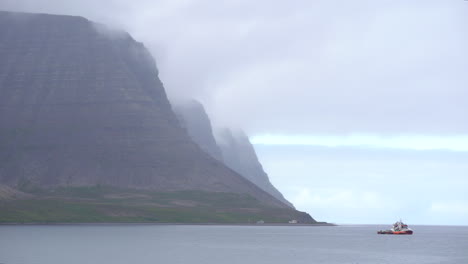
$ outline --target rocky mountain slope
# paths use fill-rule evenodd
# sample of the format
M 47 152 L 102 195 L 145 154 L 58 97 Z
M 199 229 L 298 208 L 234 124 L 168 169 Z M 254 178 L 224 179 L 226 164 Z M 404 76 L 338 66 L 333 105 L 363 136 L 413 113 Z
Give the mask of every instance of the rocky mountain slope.
M 214 135 L 210 120 L 202 104 L 196 101 L 191 101 L 185 103 L 178 104 L 174 108 L 177 115 L 193 140 L 206 152 L 217 159 L 220 160 L 229 167 L 259 187 L 287 205 L 293 207 L 291 203 L 285 199 L 281 193 L 272 185 L 267 174 L 265 173 L 253 147 L 248 138 L 242 131 L 234 135 L 228 128 L 216 133 L 217 139 Z
M 194 143 L 180 126 L 168 100 L 154 61 L 145 47 L 126 33 L 111 31 L 80 17 L 0 12 L 0 184 L 23 189 L 41 187 L 106 185 L 129 188 L 142 188 L 165 191 L 198 190 L 212 192 L 229 192 L 249 195 L 270 206 L 281 207 L 285 205 L 204 152 Z
M 174 110 L 180 121 L 182 126 L 184 127 L 192 139 L 207 153 L 211 156 L 218 160 L 223 161 L 223 159 L 221 151 L 215 140 L 212 127 L 211 122 L 202 104 L 194 100 L 188 102 L 180 103 L 174 106 Z
M 267 174 L 260 163 L 254 148 L 249 139 L 243 132 L 233 133 L 230 129 L 225 129 L 217 134 L 217 142 L 222 152 L 224 163 L 229 167 L 243 176 L 279 200 L 291 207 L 294 207 L 293 204 L 286 200 L 282 194 L 271 183 Z

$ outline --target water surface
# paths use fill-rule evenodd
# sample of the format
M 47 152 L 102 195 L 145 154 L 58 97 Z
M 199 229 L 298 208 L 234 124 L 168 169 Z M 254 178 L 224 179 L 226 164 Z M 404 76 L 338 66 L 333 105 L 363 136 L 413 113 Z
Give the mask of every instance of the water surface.
M 254 264 L 297 263 L 373 263 L 415 263 L 419 264 L 432 263 L 468 263 L 468 227 L 414 226 L 415 234 L 411 236 L 376 235 L 376 231 L 386 226 L 338 226 L 334 227 L 284 226 L 212 226 L 168 225 L 62 225 L 38 226 L 0 226 L 0 264 L 108 264 L 190 263 L 211 264 L 250 263 Z

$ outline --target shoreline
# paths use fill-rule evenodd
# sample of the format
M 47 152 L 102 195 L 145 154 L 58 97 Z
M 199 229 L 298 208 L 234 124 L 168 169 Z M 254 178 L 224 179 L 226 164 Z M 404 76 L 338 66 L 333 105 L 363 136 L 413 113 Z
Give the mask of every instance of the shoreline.
M 33 222 L 29 223 L 0 223 L 0 226 L 54 226 L 81 225 L 85 226 L 98 225 L 169 225 L 192 226 L 292 226 L 290 227 L 299 226 L 338 226 L 337 224 L 329 223 L 304 224 L 273 223 L 256 224 L 242 223 L 166 223 L 144 222 L 104 222 L 70 223 L 50 223 L 38 222 L 36 223 Z

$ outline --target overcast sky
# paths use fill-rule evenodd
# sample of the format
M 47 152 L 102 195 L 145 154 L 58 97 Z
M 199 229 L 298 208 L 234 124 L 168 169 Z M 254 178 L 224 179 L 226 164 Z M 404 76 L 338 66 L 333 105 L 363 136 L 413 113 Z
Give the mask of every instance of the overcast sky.
M 344 1 L 322 0 L 300 1 L 240 0 L 236 1 L 180 0 L 80 0 L 0 0 L 0 9 L 78 15 L 127 30 L 138 40 L 144 42 L 156 58 L 162 80 L 172 101 L 193 98 L 202 101 L 216 125 L 243 128 L 252 138 L 265 168 L 278 188 L 301 209 L 324 221 L 356 223 L 387 223 L 401 217 L 414 223 L 441 224 L 468 224 L 468 196 L 462 187 L 468 187 L 468 1 L 458 0 L 366 0 Z

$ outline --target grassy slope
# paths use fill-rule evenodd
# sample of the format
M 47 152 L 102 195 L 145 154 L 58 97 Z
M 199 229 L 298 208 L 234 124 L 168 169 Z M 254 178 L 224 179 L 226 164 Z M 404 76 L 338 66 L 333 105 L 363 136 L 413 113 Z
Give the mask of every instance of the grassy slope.
M 284 209 L 265 207 L 252 197 L 229 193 L 216 193 L 197 191 L 163 192 L 157 192 L 141 190 L 126 190 L 97 186 L 95 187 L 77 187 L 61 188 L 50 190 L 34 190 L 34 198 L 20 199 L 0 200 L 0 223 L 73 223 L 96 222 L 140 222 L 183 223 L 254 223 L 261 219 L 268 223 L 284 223 L 292 219 L 300 219 L 302 213 L 291 209 Z

